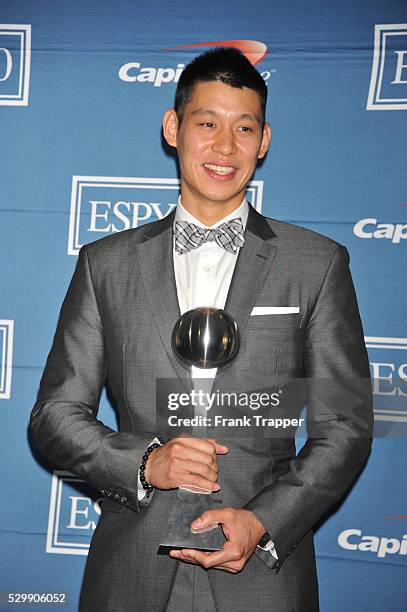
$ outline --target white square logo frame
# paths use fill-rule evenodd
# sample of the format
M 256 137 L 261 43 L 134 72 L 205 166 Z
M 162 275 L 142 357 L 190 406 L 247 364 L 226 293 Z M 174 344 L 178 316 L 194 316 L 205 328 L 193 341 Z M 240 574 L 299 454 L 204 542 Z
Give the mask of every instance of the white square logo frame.
M 386 62 L 390 60 L 386 56 L 389 40 L 404 36 L 407 40 L 407 23 L 401 24 L 376 24 L 374 34 L 374 44 L 372 70 L 366 110 L 407 110 L 407 97 L 390 97 L 383 93 L 383 79 Z M 403 63 L 407 60 L 407 44 L 406 47 L 396 52 L 402 54 L 396 59 L 400 66 L 400 75 L 399 83 L 407 85 L 407 81 L 401 79 L 402 67 L 407 75 L 407 64 Z M 397 73 L 392 86 L 397 88 Z
M 380 350 L 380 354 L 384 351 L 392 351 L 393 355 L 386 359 L 388 363 L 380 364 L 388 367 L 388 375 L 382 380 L 393 380 L 393 372 L 396 373 L 399 367 L 406 368 L 406 365 L 397 366 L 393 361 L 394 357 L 394 350 L 396 355 L 401 355 L 403 362 L 407 361 L 407 338 L 389 337 L 365 337 L 366 349 Z M 377 421 L 407 423 L 407 410 L 400 410 L 400 405 L 396 405 L 390 396 L 392 395 L 397 396 L 397 388 L 390 393 L 386 393 L 389 403 L 389 407 L 375 407 L 374 412 L 376 422 Z M 381 376 L 375 382 L 373 379 L 373 391 L 377 382 L 380 382 Z M 404 390 L 401 394 L 401 388 L 398 391 L 400 395 L 405 395 Z M 403 376 L 403 383 L 407 383 L 407 381 Z M 405 355 L 405 361 L 403 358 Z
M 0 399 L 8 400 L 11 396 L 12 367 L 13 355 L 13 346 L 14 324 L 14 320 L 8 320 L 0 319 Z
M 0 82 L 7 83 L 8 80 L 13 77 L 14 72 L 18 70 L 18 76 L 15 80 L 16 86 L 7 91 L 7 87 L 0 90 L 0 105 L 5 106 L 28 106 L 29 100 L 30 69 L 31 63 L 31 25 L 27 24 L 0 24 L 0 54 L 4 57 L 1 64 L 2 68 L 0 75 Z M 13 37 L 17 43 L 15 48 L 11 45 Z

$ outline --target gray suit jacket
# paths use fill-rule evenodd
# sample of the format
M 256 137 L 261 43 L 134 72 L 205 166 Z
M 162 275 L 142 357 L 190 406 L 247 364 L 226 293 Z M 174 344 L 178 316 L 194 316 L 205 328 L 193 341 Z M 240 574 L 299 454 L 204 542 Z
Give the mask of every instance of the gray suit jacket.
M 308 398 L 308 426 L 312 436 L 297 457 L 293 438 L 248 438 L 231 441 L 229 454 L 218 458 L 223 505 L 251 509 L 273 537 L 279 559 L 277 565 L 270 554 L 257 551 L 238 575 L 210 569 L 208 575 L 218 610 L 264 610 L 273 600 L 277 612 L 318 609 L 312 528 L 333 503 L 341 497 L 361 469 L 369 453 L 372 422 L 370 384 L 349 385 L 345 380 L 369 379 L 368 363 L 346 249 L 329 239 L 309 231 L 263 217 L 250 207 L 244 246 L 240 251 L 225 308 L 240 325 L 241 345 L 237 359 L 215 379 L 215 389 L 224 389 L 240 380 L 241 388 L 259 389 L 294 377 L 340 381 L 347 401 L 330 403 L 312 396 Z M 38 448 L 53 461 L 109 494 L 92 542 L 83 585 L 81 609 L 98 611 L 165 610 L 178 561 L 155 554 L 177 491 L 156 491 L 148 508 L 139 507 L 136 477 L 144 450 L 156 433 L 155 408 L 156 378 L 180 378 L 189 386 L 188 374 L 171 353 L 171 332 L 179 313 L 173 267 L 172 214 L 162 220 L 106 238 L 83 247 L 60 316 L 59 322 L 31 419 L 31 435 Z M 100 395 L 106 383 L 117 402 L 120 430 L 115 432 L 96 419 Z M 253 306 L 284 306 L 300 306 L 299 314 L 250 317 Z

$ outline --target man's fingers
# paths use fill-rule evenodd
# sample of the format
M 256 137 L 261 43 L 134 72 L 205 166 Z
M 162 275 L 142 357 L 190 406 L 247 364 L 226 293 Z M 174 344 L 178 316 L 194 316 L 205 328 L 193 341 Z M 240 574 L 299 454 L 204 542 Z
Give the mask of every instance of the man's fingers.
M 192 447 L 185 447 L 179 444 L 173 444 L 167 451 L 169 456 L 171 460 L 177 460 L 186 461 L 188 460 L 196 462 L 209 467 L 217 472 L 218 468 L 215 454 L 210 454 L 202 451 L 202 450 Z
M 193 447 L 210 454 L 224 454 L 229 451 L 228 447 L 220 443 L 216 440 L 211 438 L 206 439 L 198 438 L 190 436 L 180 436 L 171 440 L 170 443 L 176 443 L 178 442 L 186 447 L 190 448 Z
M 178 551 L 173 551 L 179 554 L 170 555 L 188 562 L 194 562 L 199 564 L 206 569 L 211 568 L 225 569 L 229 570 L 240 571 L 235 569 L 235 564 L 238 564 L 235 548 L 231 545 L 227 547 L 227 542 L 222 549 L 209 554 L 205 552 L 194 549 L 185 549 Z
M 188 460 L 183 461 L 183 469 L 186 473 L 201 476 L 212 482 L 216 482 L 218 475 L 218 471 L 214 469 L 210 466 L 200 462 Z
M 193 559 L 182 554 L 184 550 L 171 550 L 169 554 L 170 557 L 178 559 L 185 562 L 194 564 L 198 564 L 199 563 L 193 560 Z
M 200 489 L 205 491 L 209 491 L 216 492 L 220 490 L 220 485 L 205 478 L 201 476 L 195 475 L 184 475 L 180 480 L 178 487 L 183 487 L 188 488 L 188 487 Z
M 203 567 L 207 567 L 207 564 L 210 564 L 214 555 L 223 551 L 218 551 L 215 553 L 208 553 L 194 549 L 184 549 L 176 551 L 170 551 L 170 556 L 188 562 L 196 563 L 202 565 Z M 212 565 L 208 565 L 208 567 L 212 567 Z M 216 562 L 213 563 L 216 564 Z
M 224 524 L 229 518 L 229 514 L 227 509 L 212 509 L 203 513 L 196 519 L 191 523 L 191 528 L 194 529 L 202 528 L 204 525 L 212 523 L 218 523 Z
M 229 453 L 229 448 L 227 446 L 220 443 L 216 440 L 211 438 L 206 439 L 213 445 L 217 454 L 226 454 L 228 451 Z
M 182 439 L 178 438 L 170 441 L 167 446 L 167 450 L 168 456 L 174 459 L 178 458 L 183 459 L 189 459 L 201 462 L 210 465 L 216 469 L 218 469 L 217 464 L 216 453 L 214 445 L 204 440 L 193 438 L 188 438 Z

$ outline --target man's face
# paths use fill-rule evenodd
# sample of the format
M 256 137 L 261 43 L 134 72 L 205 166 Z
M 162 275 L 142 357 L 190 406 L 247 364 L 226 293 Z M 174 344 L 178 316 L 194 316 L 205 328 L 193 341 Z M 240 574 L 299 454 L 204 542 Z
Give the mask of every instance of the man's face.
M 238 89 L 217 81 L 196 83 L 191 98 L 185 108 L 183 120 L 179 123 L 174 110 L 167 111 L 164 118 L 164 134 L 169 144 L 177 148 L 181 172 L 181 195 L 183 204 L 194 214 L 205 209 L 213 213 L 215 208 L 221 213 L 226 215 L 239 205 L 243 199 L 247 183 L 253 174 L 258 159 L 264 156 L 268 148 L 270 137 L 270 129 L 268 125 L 262 126 L 261 104 L 258 94 L 253 90 L 246 88 Z

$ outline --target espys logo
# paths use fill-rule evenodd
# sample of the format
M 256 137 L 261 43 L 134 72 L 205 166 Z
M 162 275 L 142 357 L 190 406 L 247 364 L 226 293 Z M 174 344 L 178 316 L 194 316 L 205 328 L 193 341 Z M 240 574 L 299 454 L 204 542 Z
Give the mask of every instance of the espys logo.
M 341 532 L 338 537 L 338 543 L 341 548 L 350 551 L 359 551 L 363 553 L 369 553 L 373 554 L 380 559 L 384 559 L 388 555 L 394 555 L 407 556 L 407 533 L 399 537 L 389 537 L 374 535 L 364 535 L 361 529 L 350 528 Z M 390 517 L 390 520 L 397 519 L 406 519 L 407 516 L 402 516 L 398 517 Z
M 99 501 L 93 499 L 94 490 L 82 480 L 66 471 L 57 470 L 53 472 L 52 480 L 46 546 L 46 553 L 87 555 L 91 539 L 101 513 Z
M 12 368 L 13 350 L 13 344 L 14 322 L 13 320 L 0 320 L 0 399 L 10 399 L 11 393 Z
M 407 110 L 407 23 L 401 24 L 375 24 L 373 59 L 370 85 L 366 110 Z
M 126 82 L 152 83 L 154 87 L 159 87 L 164 84 L 169 83 L 177 83 L 186 64 L 180 63 L 174 67 L 144 67 L 138 62 L 129 62 L 120 67 L 118 74 L 119 78 Z M 166 50 L 170 52 L 182 49 L 201 49 L 208 47 L 230 46 L 239 49 L 254 66 L 260 63 L 268 54 L 267 46 L 262 42 L 251 40 L 228 40 L 224 41 L 217 41 L 196 43 L 184 45 L 180 45 Z M 266 82 L 275 70 L 271 69 L 260 72 Z
M 357 238 L 368 239 L 385 239 L 390 240 L 392 244 L 399 244 L 403 240 L 407 239 L 407 224 L 398 223 L 394 224 L 390 223 L 381 223 L 375 218 L 367 218 L 359 220 L 354 226 L 352 231 Z
M 13 106 L 28 106 L 30 72 L 31 42 L 31 25 L 11 24 L 0 24 L 0 105 Z
M 371 371 L 375 418 L 378 421 L 407 423 L 407 338 L 381 337 L 365 337 L 365 341 L 368 351 Z
M 71 201 L 68 240 L 68 255 L 77 255 L 82 245 L 101 238 L 106 235 L 137 227 L 148 222 L 164 218 L 174 209 L 177 203 L 180 184 L 178 179 L 166 178 L 108 177 L 86 176 L 74 176 L 72 180 Z M 262 212 L 263 181 L 253 180 L 248 184 L 247 197 L 257 211 Z

